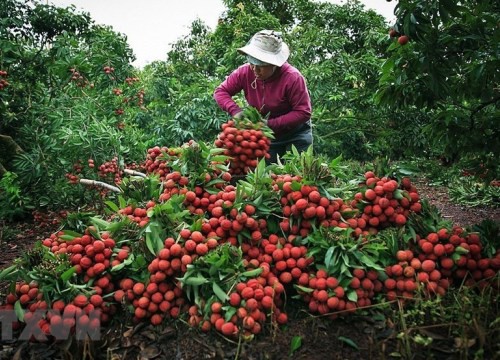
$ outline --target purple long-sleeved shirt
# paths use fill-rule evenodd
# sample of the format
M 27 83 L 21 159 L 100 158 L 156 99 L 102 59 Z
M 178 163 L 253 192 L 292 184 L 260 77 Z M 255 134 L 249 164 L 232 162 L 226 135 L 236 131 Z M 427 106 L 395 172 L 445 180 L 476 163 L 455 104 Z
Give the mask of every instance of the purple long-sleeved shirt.
M 255 79 L 255 75 L 249 64 L 242 65 L 231 73 L 222 84 L 217 87 L 214 92 L 214 98 L 220 108 L 233 116 L 242 110 L 231 97 L 243 90 L 246 99 L 249 105 L 258 109 L 263 117 L 268 117 L 268 125 L 273 131 L 277 138 L 295 130 L 311 118 L 311 103 L 305 80 L 301 73 L 294 67 L 286 62 L 282 67 L 278 67 L 273 75 L 264 81 Z

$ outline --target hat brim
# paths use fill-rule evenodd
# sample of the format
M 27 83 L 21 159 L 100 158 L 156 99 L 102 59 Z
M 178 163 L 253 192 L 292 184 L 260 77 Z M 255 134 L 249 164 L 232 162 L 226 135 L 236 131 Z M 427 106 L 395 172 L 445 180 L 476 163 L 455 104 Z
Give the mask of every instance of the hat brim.
M 237 49 L 240 53 L 251 56 L 265 63 L 273 65 L 280 67 L 286 62 L 288 58 L 290 53 L 289 48 L 287 44 L 283 42 L 281 47 L 281 51 L 278 53 L 270 53 L 249 44 L 241 48 Z
M 250 64 L 258 66 L 263 66 L 268 65 L 270 64 L 261 61 L 247 54 L 246 53 L 247 62 L 251 63 Z

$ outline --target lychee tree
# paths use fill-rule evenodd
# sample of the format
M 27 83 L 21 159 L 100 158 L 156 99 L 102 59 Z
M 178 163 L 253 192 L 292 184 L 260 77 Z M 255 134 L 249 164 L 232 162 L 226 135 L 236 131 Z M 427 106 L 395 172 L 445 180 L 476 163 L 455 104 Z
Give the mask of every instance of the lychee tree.
M 499 130 L 497 122 L 500 93 L 497 85 L 499 81 L 498 64 L 500 7 L 496 1 L 427 1 L 402 0 L 397 3 L 394 12 L 397 18 L 389 31 L 393 41 L 389 47 L 389 57 L 382 67 L 382 75 L 376 97 L 377 103 L 401 109 L 419 109 L 428 113 L 429 118 L 417 125 L 425 134 L 435 153 L 445 156 L 453 162 L 463 159 L 473 159 L 475 169 L 481 165 L 490 170 L 485 178 L 491 180 L 498 176 L 498 159 L 500 148 L 498 142 Z
M 0 12 L 3 21 L 0 25 L 0 116 L 2 120 L 0 127 L 0 177 L 8 171 L 14 174 L 10 179 L 16 178 L 14 185 L 22 192 L 23 199 L 30 198 L 21 204 L 8 199 L 0 217 L 9 216 L 9 209 L 16 209 L 17 215 L 28 212 L 32 206 L 58 207 L 71 198 L 77 201 L 83 200 L 82 195 L 70 191 L 64 173 L 72 172 L 90 157 L 98 166 L 117 156 L 121 162 L 128 162 L 146 150 L 145 140 L 138 141 L 141 135 L 131 124 L 136 115 L 143 111 L 145 93 L 131 64 L 133 54 L 124 37 L 108 27 L 95 25 L 88 14 L 75 12 L 74 7 L 59 8 L 36 1 L 6 1 Z M 9 185 L 2 184 L 3 191 Z M 7 199 L 2 196 L 2 203 Z

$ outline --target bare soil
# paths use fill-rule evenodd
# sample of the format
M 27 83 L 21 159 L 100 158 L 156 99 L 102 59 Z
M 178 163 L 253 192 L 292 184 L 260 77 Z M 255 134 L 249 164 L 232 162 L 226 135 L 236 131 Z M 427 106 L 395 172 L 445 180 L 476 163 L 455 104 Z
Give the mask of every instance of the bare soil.
M 296 311 L 304 305 L 295 303 L 293 299 L 288 299 L 289 324 L 281 328 L 265 328 L 261 334 L 250 342 L 239 343 L 231 341 L 214 333 L 204 334 L 178 321 L 164 326 L 155 328 L 142 324 L 132 328 L 126 327 L 118 318 L 114 326 L 102 331 L 102 340 L 88 343 L 74 341 L 48 345 L 36 343 L 0 341 L 0 360 L 7 359 L 111 359 L 115 360 L 128 359 L 173 359 L 177 360 L 224 359 L 260 360 L 269 359 L 339 360 L 348 359 L 392 359 L 403 358 L 402 342 L 397 339 L 398 331 L 388 309 L 373 309 L 333 321 L 326 318 L 313 317 L 303 312 Z M 444 218 L 459 226 L 468 227 L 487 219 L 500 222 L 500 209 L 483 207 L 470 208 L 451 203 L 446 188 L 430 186 L 424 179 L 415 183 L 422 198 L 428 199 L 430 203 L 438 208 Z M 37 240 L 42 240 L 56 230 L 56 227 L 37 228 L 31 223 L 19 223 L 8 233 L 0 222 L 0 269 L 8 266 Z M 412 359 L 457 359 L 457 353 L 453 350 L 457 340 L 434 334 L 435 340 L 429 350 L 421 351 L 417 348 L 413 349 Z M 5 285 L 0 288 L 0 293 L 4 293 Z M 490 354 L 491 358 L 495 358 L 495 354 Z
M 500 208 L 493 208 L 485 206 L 475 207 L 469 207 L 453 203 L 450 201 L 447 188 L 442 186 L 431 186 L 426 179 L 420 179 L 414 183 L 422 199 L 426 199 L 439 210 L 443 218 L 450 221 L 455 225 L 463 227 L 467 227 L 478 224 L 483 220 L 488 219 L 496 222 L 500 222 Z

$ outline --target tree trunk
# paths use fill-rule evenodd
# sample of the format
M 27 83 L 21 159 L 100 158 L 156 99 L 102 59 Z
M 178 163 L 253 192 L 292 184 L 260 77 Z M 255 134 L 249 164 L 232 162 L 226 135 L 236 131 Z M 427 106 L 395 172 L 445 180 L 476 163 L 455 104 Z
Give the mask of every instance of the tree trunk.
M 3 166 L 1 162 L 0 163 L 0 180 L 7 171 L 4 166 Z
M 0 134 L 0 179 L 7 170 L 4 164 L 9 163 L 12 158 L 16 155 L 25 151 L 9 136 Z

